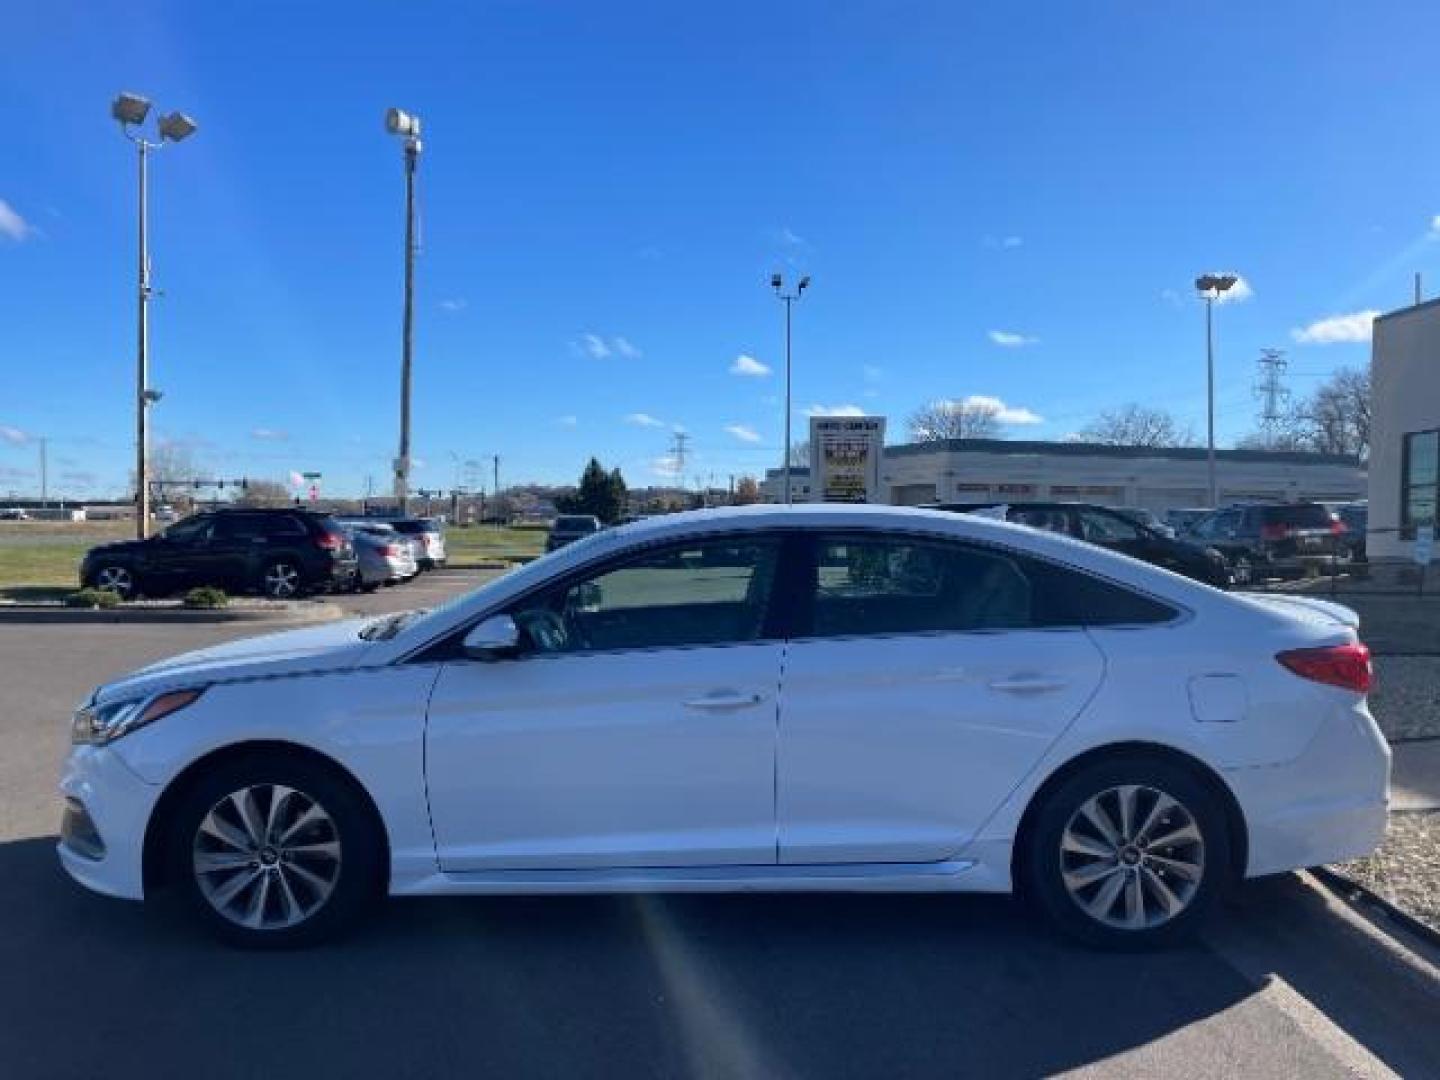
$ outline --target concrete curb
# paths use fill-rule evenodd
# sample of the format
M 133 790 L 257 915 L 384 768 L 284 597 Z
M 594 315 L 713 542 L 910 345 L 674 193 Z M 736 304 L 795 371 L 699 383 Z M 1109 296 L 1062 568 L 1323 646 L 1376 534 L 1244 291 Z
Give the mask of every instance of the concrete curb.
M 300 625 L 328 622 L 346 617 L 346 612 L 334 603 L 321 602 L 277 610 L 246 608 L 210 610 L 178 607 L 103 609 L 15 605 L 0 606 L 0 624 L 86 624 L 273 623 Z
M 1430 958 L 1433 963 L 1440 959 L 1440 931 L 1404 911 L 1371 889 L 1328 867 L 1311 867 L 1309 872 L 1340 899 L 1362 914 L 1381 930 L 1394 936 L 1394 926 L 1416 938 L 1431 950 Z

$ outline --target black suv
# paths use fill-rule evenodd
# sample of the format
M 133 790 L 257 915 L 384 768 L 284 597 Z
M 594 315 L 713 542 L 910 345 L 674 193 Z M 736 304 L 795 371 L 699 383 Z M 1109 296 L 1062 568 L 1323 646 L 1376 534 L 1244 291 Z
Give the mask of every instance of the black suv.
M 1214 547 L 1230 561 L 1239 583 L 1246 583 L 1254 576 L 1281 576 L 1302 573 L 1311 568 L 1332 568 L 1349 560 L 1352 554 L 1346 541 L 1347 527 L 1323 505 L 1316 503 L 1283 503 L 1228 506 L 1214 511 L 1192 524 L 1185 534 L 1188 539 Z
M 205 584 L 236 592 L 254 590 L 276 599 L 292 598 L 307 591 L 347 585 L 358 569 L 355 552 L 342 528 L 327 515 L 301 509 L 238 509 L 203 512 L 190 516 L 148 539 L 105 544 L 89 550 L 80 565 L 81 585 L 113 590 L 126 599 L 142 594 L 162 595 Z
M 1169 537 L 1113 509 L 1085 503 L 1055 502 L 994 503 L 957 503 L 935 504 L 930 508 L 958 512 L 997 511 L 1003 508 L 1006 521 L 1056 532 L 1125 554 L 1219 588 L 1228 588 L 1235 584 L 1227 561 L 1221 553 L 1205 546 Z
M 602 525 L 598 517 L 591 515 L 560 515 L 555 520 L 548 534 L 545 549 L 547 553 L 594 534 L 602 530 Z

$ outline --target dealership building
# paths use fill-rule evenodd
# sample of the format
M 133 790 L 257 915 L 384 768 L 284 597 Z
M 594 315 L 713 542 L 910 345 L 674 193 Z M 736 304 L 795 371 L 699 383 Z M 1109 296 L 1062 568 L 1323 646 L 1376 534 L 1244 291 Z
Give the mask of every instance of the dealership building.
M 881 501 L 905 506 L 941 501 L 977 501 L 999 499 L 1016 502 L 1056 499 L 1145 508 L 1156 511 L 1208 505 L 1207 454 L 1203 448 L 1151 448 L 1080 443 L 985 439 L 953 439 L 885 447 L 879 469 Z M 1355 456 L 1274 451 L 1217 450 L 1216 475 L 1220 502 L 1309 500 L 1346 501 L 1366 497 L 1366 472 Z M 810 498 L 811 469 L 796 468 L 791 471 L 792 499 L 803 502 Z M 761 487 L 767 501 L 780 501 L 783 482 L 781 469 L 769 470 Z M 1437 310 L 1436 341 L 1440 346 L 1440 314 Z
M 1440 299 L 1397 310 L 1381 317 L 1374 323 L 1372 343 L 1371 442 L 1369 461 L 1369 536 L 1366 544 L 1372 559 L 1412 559 L 1417 531 L 1428 526 L 1433 532 L 1440 495 Z

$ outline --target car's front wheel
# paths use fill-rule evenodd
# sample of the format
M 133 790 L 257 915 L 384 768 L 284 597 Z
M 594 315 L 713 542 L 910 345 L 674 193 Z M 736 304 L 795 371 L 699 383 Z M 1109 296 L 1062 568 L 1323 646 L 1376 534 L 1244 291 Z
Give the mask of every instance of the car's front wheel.
M 1184 766 L 1162 758 L 1118 757 L 1084 766 L 1046 794 L 1029 831 L 1021 868 L 1026 893 L 1066 932 L 1092 945 L 1125 949 L 1145 948 L 1172 943 L 1193 932 L 1219 894 L 1231 865 L 1224 812 L 1207 786 Z
M 268 948 L 310 944 L 334 935 L 351 923 L 375 896 L 382 880 L 383 840 L 373 812 L 351 783 L 330 768 L 305 760 L 266 755 L 233 759 L 204 774 L 182 799 L 171 825 L 170 871 L 190 909 L 222 940 L 247 947 Z

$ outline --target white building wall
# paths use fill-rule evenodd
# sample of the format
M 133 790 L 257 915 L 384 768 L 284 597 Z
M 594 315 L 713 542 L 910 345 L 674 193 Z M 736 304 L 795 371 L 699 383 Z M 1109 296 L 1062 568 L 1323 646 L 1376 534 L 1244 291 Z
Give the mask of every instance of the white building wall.
M 1369 536 L 1366 547 L 1372 558 L 1409 558 L 1412 544 L 1394 531 L 1400 525 L 1403 439 L 1405 434 L 1440 428 L 1440 300 L 1388 313 L 1374 323 L 1372 353 L 1372 413 L 1369 470 Z

